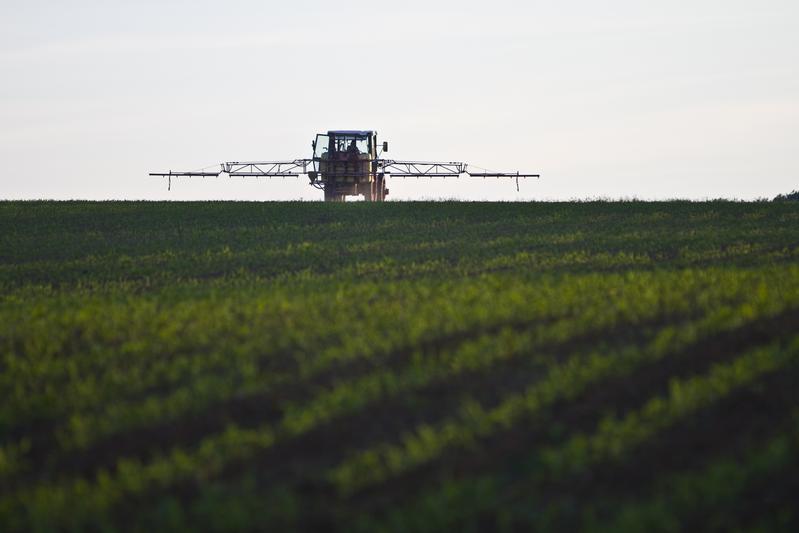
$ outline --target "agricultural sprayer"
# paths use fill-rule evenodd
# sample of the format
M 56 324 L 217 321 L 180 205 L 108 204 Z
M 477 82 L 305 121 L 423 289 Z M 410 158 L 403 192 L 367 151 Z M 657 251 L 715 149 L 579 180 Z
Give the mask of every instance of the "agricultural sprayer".
M 214 177 L 225 174 L 231 177 L 296 177 L 304 175 L 308 177 L 312 186 L 324 191 L 324 201 L 343 201 L 345 197 L 361 195 L 368 201 L 384 201 L 389 192 L 386 183 L 386 177 L 459 177 L 463 175 L 472 177 L 515 178 L 517 186 L 519 178 L 536 177 L 540 175 L 515 172 L 473 172 L 468 170 L 465 162 L 433 162 L 393 160 L 381 157 L 388 151 L 388 142 L 379 145 L 376 131 L 346 130 L 337 130 L 318 134 L 312 144 L 312 158 L 281 161 L 253 161 L 220 163 L 218 172 L 202 171 L 150 173 L 150 176 L 168 177 L 170 186 L 172 177 Z

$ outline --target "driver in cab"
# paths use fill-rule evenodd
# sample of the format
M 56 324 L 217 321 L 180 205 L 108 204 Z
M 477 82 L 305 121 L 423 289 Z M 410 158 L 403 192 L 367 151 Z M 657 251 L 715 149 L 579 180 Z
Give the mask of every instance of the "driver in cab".
M 357 166 L 359 158 L 360 152 L 356 144 L 356 140 L 352 140 L 347 149 L 347 158 L 348 162 L 347 167 L 349 167 L 351 163 L 353 172 L 357 171 Z

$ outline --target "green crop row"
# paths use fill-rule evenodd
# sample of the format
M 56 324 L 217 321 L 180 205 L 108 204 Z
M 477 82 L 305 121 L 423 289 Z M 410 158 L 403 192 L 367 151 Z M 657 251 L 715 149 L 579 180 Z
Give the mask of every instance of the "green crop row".
M 777 435 L 742 456 L 716 459 L 698 472 L 683 472 L 671 475 L 660 482 L 657 492 L 643 501 L 622 506 L 607 524 L 598 525 L 596 531 L 679 531 L 684 529 L 684 519 L 694 515 L 712 515 L 710 530 L 733 530 L 739 528 L 738 517 L 734 511 L 747 496 L 747 491 L 756 490 L 748 496 L 758 498 L 757 490 L 768 490 L 768 485 L 780 482 L 786 472 L 796 472 L 799 467 L 799 413 L 795 412 L 792 426 L 787 433 Z M 795 518 L 796 510 L 792 509 L 761 518 L 762 525 L 751 530 L 775 531 L 791 529 L 791 523 Z
M 7 377 L 10 383 L 16 378 L 17 395 L 22 401 L 8 404 L 9 412 L 23 419 L 34 412 L 22 402 L 35 400 L 34 406 L 46 404 L 49 397 L 59 397 L 58 411 L 51 410 L 50 416 L 71 413 L 55 432 L 64 450 L 88 446 L 97 438 L 198 411 L 235 393 L 240 397 L 264 392 L 297 379 L 306 379 L 353 357 L 375 358 L 370 349 L 379 351 L 380 344 L 356 333 L 342 345 L 297 364 L 299 376 L 288 373 L 258 373 L 256 368 L 265 354 L 246 349 L 258 345 L 258 335 L 238 344 L 236 352 L 227 353 L 210 350 L 203 357 L 175 356 L 154 361 L 147 354 L 125 353 L 125 358 L 134 358 L 138 366 L 129 365 L 103 383 L 94 373 L 81 380 L 81 372 L 73 372 L 77 382 L 64 389 L 54 389 L 48 397 L 44 383 L 38 385 L 43 391 L 34 397 L 19 387 L 23 380 L 12 364 Z M 579 310 L 573 321 L 549 323 L 544 331 L 549 342 L 566 342 L 570 337 L 585 334 L 587 326 L 599 330 L 621 324 L 631 327 L 653 319 L 685 314 L 690 306 L 696 313 L 730 299 L 738 299 L 762 286 L 755 277 L 740 280 L 742 288 L 709 286 L 703 276 L 682 274 L 676 278 L 682 285 L 680 291 L 674 291 L 664 300 L 665 289 L 649 290 L 662 283 L 673 284 L 672 280 L 658 280 L 654 286 L 649 276 L 627 279 L 623 287 L 614 277 L 600 282 L 590 279 L 584 282 L 568 281 L 578 292 L 536 289 L 537 301 L 547 303 L 540 311 L 528 304 L 524 293 L 515 287 L 499 310 L 485 316 L 458 316 L 459 305 L 442 306 L 435 301 L 437 310 L 452 309 L 436 316 L 416 312 L 423 328 L 435 327 L 442 316 L 452 326 L 466 319 L 455 333 L 466 334 L 476 323 L 501 325 L 511 319 L 521 324 Z M 437 378 L 436 365 L 444 367 L 465 364 L 432 358 L 420 368 L 409 368 L 410 377 L 394 376 L 391 370 L 355 379 L 356 389 L 366 387 L 379 395 L 381 390 L 404 382 L 422 384 Z M 124 401 L 126 392 L 146 389 L 152 386 L 147 374 L 135 372 L 139 367 L 144 372 L 165 368 L 177 374 L 177 381 L 187 384 L 166 389 L 166 394 L 144 394 L 139 402 Z M 343 398 L 354 395 L 350 402 L 363 404 L 366 399 L 351 391 L 346 381 L 339 386 L 309 403 L 313 408 L 303 408 L 305 413 L 322 412 Z M 427 329 L 417 332 L 398 330 L 397 344 L 410 337 L 424 339 Z M 606 287 L 614 291 L 616 307 L 604 306 Z M 218 320 L 232 315 L 229 304 L 220 308 L 216 324 L 228 322 Z M 32 379 L 44 380 L 46 375 L 39 369 L 26 369 Z M 479 293 L 457 292 L 469 303 L 479 299 Z M 85 410 L 93 407 L 92 399 L 102 403 L 102 409 Z M 207 334 L 195 349 L 211 343 Z M 528 341 L 519 340 L 521 349 L 532 349 Z M 116 371 L 107 355 L 100 360 Z M 413 342 L 408 347 L 408 355 L 414 353 Z M 396 349 L 389 346 L 382 351 L 387 354 Z M 223 368 L 232 361 L 231 373 Z M 56 370 L 63 360 L 54 359 Z M 261 312 L 261 307 L 254 305 L 252 309 Z M 708 290 L 718 292 L 712 298 Z M 132 383 L 121 383 L 127 377 Z M 299 345 L 292 349 L 297 354 Z
M 358 453 L 331 471 L 330 477 L 342 493 L 346 494 L 386 480 L 412 468 L 416 468 L 439 457 L 450 449 L 468 446 L 498 430 L 507 429 L 524 417 L 530 417 L 559 401 L 576 397 L 586 388 L 609 377 L 628 374 L 641 365 L 659 360 L 670 355 L 675 356 L 704 337 L 721 332 L 734 330 L 743 325 L 754 316 L 760 316 L 758 303 L 765 309 L 773 308 L 773 301 L 766 299 L 759 302 L 747 303 L 739 308 L 723 308 L 692 324 L 663 328 L 649 344 L 643 347 L 624 348 L 616 352 L 603 351 L 592 353 L 588 357 L 578 356 L 550 369 L 546 378 L 533 384 L 523 392 L 511 395 L 489 410 L 474 402 L 466 402 L 456 417 L 434 426 L 425 424 L 406 434 L 399 443 L 385 443 Z
M 623 463 L 635 449 L 682 419 L 761 379 L 764 375 L 781 371 L 799 360 L 799 336 L 786 346 L 775 344 L 758 348 L 737 357 L 728 363 L 715 364 L 706 374 L 671 381 L 667 396 L 653 398 L 637 409 L 620 418 L 610 417 L 601 420 L 592 434 L 576 434 L 558 446 L 535 450 L 518 462 L 513 483 L 506 487 L 498 477 L 484 476 L 447 483 L 438 489 L 426 491 L 414 499 L 414 508 L 391 511 L 376 521 L 374 517 L 360 517 L 357 527 L 362 530 L 432 531 L 451 528 L 486 509 L 505 508 L 509 514 L 494 527 L 513 529 L 522 526 L 545 530 L 561 529 L 554 521 L 569 513 L 569 509 L 541 508 L 532 496 L 531 486 L 542 486 L 541 494 L 546 495 L 548 486 L 570 479 L 584 479 L 591 466 Z M 716 498 L 714 505 L 730 504 L 746 487 L 752 477 L 774 472 L 778 465 L 796 460 L 795 452 L 799 443 L 795 436 L 780 436 L 741 461 L 732 463 L 726 458 L 718 460 L 701 473 L 680 473 L 663 480 L 660 491 L 652 500 L 626 506 L 617 511 L 609 524 L 591 517 L 591 506 L 587 506 L 579 518 L 589 517 L 586 523 L 568 526 L 591 530 L 624 531 L 680 531 L 682 527 L 679 517 L 704 508 L 706 503 L 702 498 Z M 514 506 L 510 503 L 514 499 L 523 500 Z M 726 480 L 733 484 L 724 487 Z

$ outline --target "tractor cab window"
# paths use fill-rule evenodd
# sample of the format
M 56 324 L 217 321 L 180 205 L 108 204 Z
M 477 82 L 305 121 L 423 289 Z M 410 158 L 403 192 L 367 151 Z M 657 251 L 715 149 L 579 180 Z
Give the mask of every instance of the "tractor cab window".
M 329 151 L 329 136 L 320 134 L 316 136 L 314 154 L 314 158 L 327 159 L 329 158 L 328 149 Z
M 346 136 L 337 136 L 334 140 L 334 150 L 340 154 L 361 155 L 369 155 L 368 137 Z

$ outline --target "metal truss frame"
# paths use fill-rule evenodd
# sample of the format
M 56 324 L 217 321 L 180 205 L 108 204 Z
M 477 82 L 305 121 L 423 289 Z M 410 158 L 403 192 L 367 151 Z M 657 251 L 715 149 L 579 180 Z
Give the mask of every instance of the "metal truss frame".
M 434 162 L 412 161 L 380 160 L 376 160 L 378 171 L 394 177 L 443 177 L 458 176 L 466 172 L 467 164 L 460 162 Z

